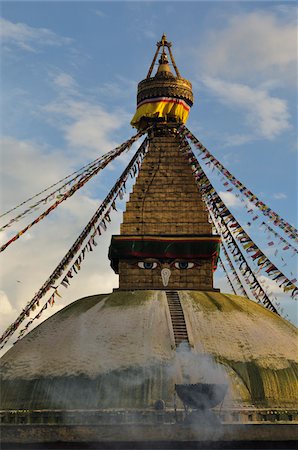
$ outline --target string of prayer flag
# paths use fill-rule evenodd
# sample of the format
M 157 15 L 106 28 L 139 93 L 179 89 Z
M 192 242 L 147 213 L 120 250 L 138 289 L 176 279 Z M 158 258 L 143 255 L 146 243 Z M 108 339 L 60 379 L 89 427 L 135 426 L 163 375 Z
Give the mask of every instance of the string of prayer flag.
M 85 169 L 89 170 L 99 162 L 106 157 L 119 149 L 119 147 L 115 148 L 117 149 L 112 150 L 106 154 L 101 156 L 90 162 L 68 175 L 44 189 L 36 194 L 29 198 L 12 208 L 1 214 L 0 217 L 1 218 L 15 210 L 19 208 L 25 204 L 38 197 L 49 190 L 67 180 L 74 175 L 78 175 L 71 180 L 70 180 L 62 186 L 48 195 L 47 198 L 51 197 L 55 193 L 62 189 L 83 173 Z
M 253 271 L 250 267 L 236 242 L 234 238 L 226 226 L 221 220 L 220 213 L 218 216 L 215 211 L 215 216 L 216 216 L 221 227 L 221 231 L 220 233 L 224 238 L 227 243 L 228 247 L 232 254 L 242 276 L 257 302 L 262 304 L 269 310 L 278 314 L 277 310 L 272 303 L 267 293 L 266 293 L 256 277 Z M 207 200 L 206 202 L 207 207 L 210 207 Z
M 52 205 L 44 212 L 28 225 L 11 238 L 10 240 L 0 247 L 0 252 L 2 252 L 10 245 L 17 240 L 26 232 L 33 226 L 38 223 L 43 219 L 51 212 L 55 209 L 65 200 L 69 198 L 79 189 L 83 186 L 95 175 L 109 163 L 122 153 L 129 147 L 145 133 L 144 131 L 138 133 L 119 147 L 117 151 L 114 152 L 112 156 L 102 162 L 96 169 L 72 186 L 70 190 L 65 193 Z
M 292 297 L 298 293 L 298 289 L 293 280 L 289 280 L 281 271 L 274 266 L 270 260 L 258 247 L 231 213 L 217 193 L 198 162 L 190 147 L 188 145 L 187 150 L 189 161 L 194 170 L 195 177 L 200 184 L 205 194 L 211 203 L 212 206 L 217 209 L 228 227 L 230 228 L 250 258 L 252 258 L 259 266 L 262 262 L 262 269 L 267 269 L 266 273 L 276 282 L 274 275 L 279 274 L 281 279 L 279 279 L 277 284 L 286 292 L 292 291 Z M 269 266 L 273 266 L 274 268 L 268 269 Z M 185 147 L 181 150 L 185 151 Z
M 79 178 L 79 182 L 81 182 L 95 170 L 98 168 L 103 168 L 102 165 L 103 161 L 109 160 L 119 149 L 119 146 L 104 155 L 75 172 L 76 176 L 70 179 L 68 179 L 69 177 L 65 177 L 62 181 L 66 179 L 69 180 L 58 188 L 48 194 L 29 207 L 24 211 L 13 218 L 6 224 L 1 227 L 0 231 L 3 231 L 13 223 L 18 221 L 23 218 L 27 215 L 31 213 L 33 209 L 36 210 L 41 204 L 45 204 L 52 200 L 56 198 L 58 200 L 62 198 L 62 192 L 66 193 L 64 192 L 71 186 L 73 182 Z M 40 194 L 49 190 L 51 188 L 46 188 L 45 190 L 38 194 L 23 202 L 19 205 L 9 211 L 10 212 L 16 209 L 22 205 L 29 202 L 32 199 L 39 196 Z M 51 186 L 51 187 L 60 184 L 61 180 Z M 8 213 L 8 212 L 2 215 L 1 217 Z
M 291 249 L 294 253 L 298 254 L 298 250 L 294 247 L 285 239 L 281 236 L 267 224 L 264 222 L 262 222 L 261 226 L 264 227 L 271 233 L 281 242 L 284 244 L 283 250 L 285 251 L 289 249 Z M 269 242 L 268 245 L 270 244 Z
M 220 256 L 219 255 L 218 262 L 219 264 L 224 271 L 226 275 L 228 283 L 230 286 L 234 294 L 237 295 L 236 289 L 235 289 L 233 284 L 231 280 L 228 272 L 224 265 L 222 260 Z
M 266 308 L 274 312 L 279 313 L 276 309 L 269 298 L 268 294 L 265 292 L 255 274 L 249 266 L 237 244 L 229 230 L 222 221 L 220 215 L 216 211 L 212 211 L 211 205 L 208 203 L 208 199 L 205 199 L 206 205 L 212 217 L 212 219 L 217 231 L 222 237 L 222 248 L 232 271 L 234 274 L 235 278 L 240 284 L 243 290 L 242 292 L 245 297 L 249 298 L 244 288 L 232 263 L 224 244 L 223 243 L 227 242 L 228 247 L 234 257 L 235 263 L 239 266 L 239 270 L 243 277 L 253 296 L 258 303 L 262 303 Z M 219 220 L 215 221 L 215 216 Z
M 226 249 L 222 241 L 222 248 L 227 262 L 234 276 L 234 278 L 237 284 L 238 288 L 243 296 L 249 298 L 239 277 L 234 267 Z
M 264 203 L 255 195 L 249 190 L 224 167 L 206 148 L 183 124 L 179 129 L 180 134 L 191 141 L 204 155 L 203 159 L 208 159 L 211 164 L 216 168 L 245 196 L 266 216 L 268 216 L 270 220 L 272 220 L 274 225 L 279 227 L 292 239 L 298 242 L 298 230 L 286 221 L 274 211 L 270 207 Z

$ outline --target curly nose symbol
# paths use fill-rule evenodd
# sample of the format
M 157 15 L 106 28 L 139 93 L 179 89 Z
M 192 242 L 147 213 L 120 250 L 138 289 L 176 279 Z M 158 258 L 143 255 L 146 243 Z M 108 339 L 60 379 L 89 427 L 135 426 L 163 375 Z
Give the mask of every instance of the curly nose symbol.
M 166 287 L 168 285 L 169 279 L 171 275 L 171 273 L 170 269 L 166 268 L 164 268 L 161 270 L 161 274 L 163 285 L 164 286 Z

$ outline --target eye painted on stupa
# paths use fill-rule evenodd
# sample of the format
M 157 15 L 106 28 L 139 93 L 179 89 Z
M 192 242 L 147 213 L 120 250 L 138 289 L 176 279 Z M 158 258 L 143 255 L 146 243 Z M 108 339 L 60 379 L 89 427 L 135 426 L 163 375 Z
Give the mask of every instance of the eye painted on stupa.
M 151 270 L 156 268 L 157 266 L 157 262 L 143 261 L 139 262 L 138 261 L 138 266 L 139 268 Z
M 176 261 L 174 264 L 175 268 L 182 270 L 187 269 L 193 268 L 195 264 L 193 262 L 181 261 Z

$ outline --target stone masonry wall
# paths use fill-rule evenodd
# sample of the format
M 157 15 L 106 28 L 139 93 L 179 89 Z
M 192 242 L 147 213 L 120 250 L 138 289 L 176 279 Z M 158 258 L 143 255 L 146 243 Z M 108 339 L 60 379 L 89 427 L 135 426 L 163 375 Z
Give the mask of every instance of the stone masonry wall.
M 149 154 L 145 157 L 138 177 L 129 201 L 126 206 L 121 227 L 121 234 L 125 235 L 162 234 L 211 234 L 211 226 L 208 222 L 208 215 L 204 204 L 198 191 L 190 166 L 179 150 L 179 138 L 175 136 L 168 136 L 164 137 L 154 137 L 151 142 Z

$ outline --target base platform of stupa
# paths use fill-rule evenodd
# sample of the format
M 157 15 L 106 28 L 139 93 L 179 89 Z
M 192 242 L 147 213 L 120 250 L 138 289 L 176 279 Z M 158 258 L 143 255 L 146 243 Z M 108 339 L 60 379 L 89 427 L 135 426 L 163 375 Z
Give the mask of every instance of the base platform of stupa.
M 17 449 L 32 448 L 102 448 L 153 449 L 185 448 L 248 448 L 269 449 L 295 448 L 298 437 L 298 414 L 292 380 L 296 367 L 291 358 L 296 332 L 293 326 L 262 306 L 241 297 L 212 291 L 178 291 L 189 343 L 186 349 L 175 346 L 175 335 L 171 320 L 166 291 L 148 291 L 117 292 L 86 297 L 76 301 L 61 310 L 33 330 L 5 354 L 2 360 L 2 392 L 1 433 L 3 448 Z M 198 383 L 202 377 L 205 383 L 228 381 L 229 388 L 223 403 L 211 409 L 219 419 L 210 427 L 200 421 L 189 424 L 181 401 L 174 394 L 175 383 Z M 276 386 L 283 386 L 283 390 L 273 391 L 274 380 L 280 380 Z M 270 357 L 273 344 L 280 357 Z M 270 328 L 275 330 L 274 344 L 269 334 Z M 162 402 L 164 409 L 157 409 Z
M 270 423 L 250 423 L 244 424 L 226 423 L 212 427 L 203 426 L 198 423 L 194 424 L 174 423 L 166 423 L 158 422 L 164 419 L 164 412 L 159 415 L 155 413 L 155 423 L 112 423 L 69 425 L 63 424 L 9 424 L 1 426 L 2 444 L 2 449 L 61 449 L 68 448 L 83 449 L 87 448 L 98 449 L 163 449 L 223 449 L 296 449 L 298 434 L 298 424 L 280 423 L 276 424 Z

